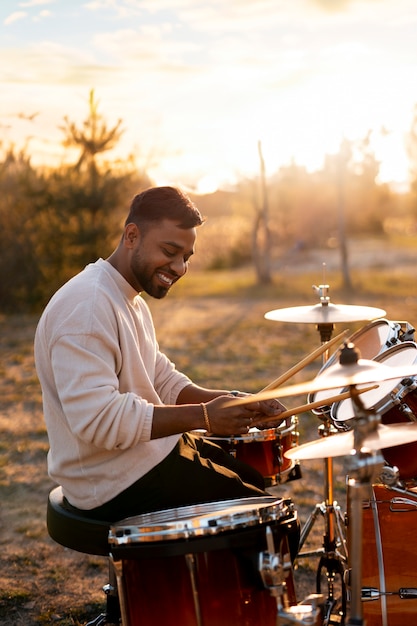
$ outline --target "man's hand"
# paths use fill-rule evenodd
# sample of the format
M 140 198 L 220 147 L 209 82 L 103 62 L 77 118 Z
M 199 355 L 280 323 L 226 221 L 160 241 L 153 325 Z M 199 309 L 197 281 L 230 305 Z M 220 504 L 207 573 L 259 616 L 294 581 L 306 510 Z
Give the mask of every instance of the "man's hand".
M 277 399 L 272 399 L 259 402 L 260 407 L 260 411 L 254 417 L 253 425 L 260 429 L 276 428 L 280 425 L 282 421 L 279 417 L 285 410 L 286 412 L 286 407 Z M 274 420 L 270 419 L 267 421 L 263 421 L 263 418 L 266 417 L 270 418 L 275 416 L 278 419 Z

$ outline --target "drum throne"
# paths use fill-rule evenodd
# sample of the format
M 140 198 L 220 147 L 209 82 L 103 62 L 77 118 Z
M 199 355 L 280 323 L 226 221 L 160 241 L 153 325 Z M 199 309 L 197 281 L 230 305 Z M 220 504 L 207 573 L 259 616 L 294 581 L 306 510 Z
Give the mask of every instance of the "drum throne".
M 85 626 L 95 626 L 116 625 L 120 623 L 121 616 L 116 577 L 110 554 L 108 539 L 110 523 L 91 519 L 80 516 L 66 506 L 62 488 L 60 486 L 53 488 L 48 497 L 47 512 L 47 527 L 50 537 L 59 544 L 65 547 L 82 553 L 107 557 L 109 565 L 109 581 L 103 588 L 106 598 L 106 612 L 100 615 Z

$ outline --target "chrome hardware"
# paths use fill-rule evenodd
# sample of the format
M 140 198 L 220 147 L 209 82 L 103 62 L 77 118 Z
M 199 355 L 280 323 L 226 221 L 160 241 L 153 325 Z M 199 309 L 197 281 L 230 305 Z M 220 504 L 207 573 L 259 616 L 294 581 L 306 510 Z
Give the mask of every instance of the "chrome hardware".
M 394 486 L 398 484 L 399 480 L 399 470 L 396 466 L 390 467 L 392 466 L 384 466 L 380 474 L 380 481 L 387 486 Z
M 287 559 L 283 559 L 280 554 L 276 553 L 274 543 L 273 535 L 270 527 L 267 525 L 266 533 L 267 550 L 259 554 L 259 570 L 264 585 L 270 592 L 272 596 L 278 597 L 281 594 L 286 595 L 285 584 L 285 577 L 284 572 L 292 568 L 289 554 Z

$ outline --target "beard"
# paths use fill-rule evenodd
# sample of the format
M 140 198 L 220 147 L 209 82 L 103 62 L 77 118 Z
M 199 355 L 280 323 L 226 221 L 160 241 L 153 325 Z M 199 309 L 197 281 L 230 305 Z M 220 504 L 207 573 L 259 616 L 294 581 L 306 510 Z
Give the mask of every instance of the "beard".
M 151 267 L 143 258 L 142 260 L 139 250 L 132 259 L 131 267 L 131 271 L 134 276 L 136 281 L 140 288 L 138 291 L 145 291 L 150 296 L 156 299 L 161 299 L 165 297 L 170 289 L 171 285 L 162 285 L 158 282 L 156 285 L 157 278 L 155 268 Z M 168 270 L 163 270 L 168 274 Z

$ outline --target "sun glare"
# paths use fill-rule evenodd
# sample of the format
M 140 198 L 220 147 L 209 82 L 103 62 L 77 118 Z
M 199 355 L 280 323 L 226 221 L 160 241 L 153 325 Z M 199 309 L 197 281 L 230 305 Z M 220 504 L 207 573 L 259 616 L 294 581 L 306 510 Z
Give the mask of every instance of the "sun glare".
M 409 178 L 404 136 L 411 124 L 413 101 L 417 101 L 414 60 L 410 56 L 410 46 L 399 39 L 391 42 L 389 47 L 380 39 L 386 27 L 381 18 L 370 37 L 369 25 L 352 9 L 335 11 L 332 22 L 340 35 L 340 41 L 329 28 L 329 16 L 315 9 L 318 32 L 301 15 L 293 22 L 289 11 L 284 29 L 281 16 L 276 15 L 280 35 L 275 36 L 267 52 L 253 45 L 261 34 L 254 31 L 249 38 L 236 36 L 234 48 L 226 38 L 227 26 L 223 24 L 225 35 L 215 38 L 200 25 L 199 35 L 217 44 L 213 49 L 207 45 L 207 56 L 188 56 L 197 49 L 196 36 L 190 25 L 188 45 L 180 44 L 174 28 L 162 51 L 159 39 L 150 39 L 146 57 L 137 59 L 136 35 L 120 50 L 120 33 L 117 29 L 111 38 L 112 47 L 123 59 L 121 71 L 115 71 L 118 60 L 115 55 L 113 73 L 108 74 L 104 65 L 97 75 L 92 71 L 103 63 L 99 56 L 88 68 L 88 80 L 97 82 L 97 93 L 102 113 L 108 122 L 122 118 L 125 132 L 113 154 L 122 159 L 130 154 L 143 155 L 141 164 L 156 182 L 178 182 L 200 193 L 209 193 L 243 178 L 258 176 L 260 167 L 258 145 L 261 141 L 267 176 L 294 162 L 312 172 L 322 168 L 326 155 L 337 154 L 343 139 L 359 142 L 372 130 L 372 146 L 380 166 L 379 181 L 403 183 Z M 36 88 L 22 59 L 30 55 L 11 56 L 10 75 L 17 76 L 12 89 L 3 89 L 5 96 L 0 106 L 4 110 L 3 135 L 17 146 L 28 145 L 35 162 L 41 162 L 48 153 L 62 159 L 62 134 L 56 129 L 65 115 L 81 126 L 85 118 L 88 89 L 82 82 L 81 61 L 74 51 L 63 47 L 54 64 L 63 63 L 61 83 L 51 85 L 51 75 L 44 72 L 43 56 L 35 56 L 32 62 Z M 269 24 L 263 22 L 259 13 L 261 31 L 271 36 Z M 140 81 L 131 80 L 140 63 Z M 167 50 L 176 52 L 174 64 Z M 107 32 L 100 35 L 102 42 L 111 35 Z M 22 108 L 25 119 L 16 119 Z M 150 167 L 146 154 L 153 156 Z M 380 0 L 387 11 L 389 4 Z M 64 78 L 69 71 L 72 81 Z M 73 84 L 75 74 L 80 82 Z M 27 113 L 37 115 L 29 120 Z M 393 30 L 399 37 L 403 31 Z M 94 22 L 91 32 L 98 27 Z

